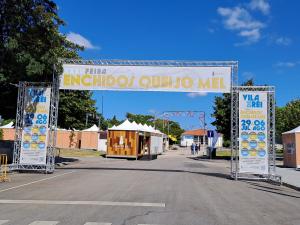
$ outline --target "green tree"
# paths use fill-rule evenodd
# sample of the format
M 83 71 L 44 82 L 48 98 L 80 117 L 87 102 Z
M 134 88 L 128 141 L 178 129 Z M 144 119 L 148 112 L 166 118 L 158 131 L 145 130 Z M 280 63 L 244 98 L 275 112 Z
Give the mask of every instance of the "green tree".
M 59 74 L 63 71 L 58 59 L 61 58 L 78 58 L 78 50 L 83 50 L 83 48 L 68 41 L 65 35 L 60 33 L 59 28 L 65 25 L 64 21 L 59 18 L 56 4 L 50 0 L 2 0 L 0 3 L 0 87 L 1 91 L 0 100 L 0 114 L 6 119 L 15 118 L 17 102 L 17 90 L 16 85 L 20 81 L 41 81 L 48 82 L 52 81 L 53 73 L 53 65 L 56 65 Z M 86 91 L 66 91 L 60 92 L 59 117 L 59 126 L 67 128 L 72 127 L 77 128 L 81 127 L 81 121 L 84 121 L 85 116 L 85 112 L 95 111 L 94 102 L 91 101 L 91 94 Z M 83 99 L 78 98 L 83 96 Z
M 131 122 L 135 121 L 137 123 L 152 125 L 153 127 L 154 116 L 150 115 L 134 114 L 128 112 L 127 114 L 126 112 L 126 118 Z
M 156 119 L 158 120 L 155 120 L 155 125 L 156 129 L 157 129 L 166 134 L 168 134 L 168 133 L 173 136 L 177 138 L 178 142 L 180 139 L 181 135 L 184 131 L 185 130 L 181 128 L 179 123 L 174 121 L 168 120 L 170 121 L 165 121 L 160 119 Z
M 284 107 L 276 107 L 276 140 L 277 144 L 282 142 L 281 137 L 282 133 L 293 129 L 299 126 L 300 126 L 300 99 L 296 99 L 287 103 Z
M 180 124 L 174 121 L 169 120 L 168 124 L 167 122 L 160 119 L 155 119 L 155 117 L 151 115 L 147 115 L 137 114 L 127 113 L 126 116 L 127 119 L 132 122 L 134 121 L 137 123 L 145 124 L 149 125 L 157 127 L 155 128 L 166 134 L 168 134 L 168 130 L 169 132 L 169 134 L 175 137 L 179 140 L 181 135 L 184 131 L 180 126 Z M 169 126 L 169 130 L 168 128 Z
M 114 115 L 112 119 L 107 119 L 107 124 L 108 128 L 109 128 L 113 126 L 117 126 L 122 122 L 118 120 L 115 115 Z
M 102 115 L 97 114 L 96 109 L 94 106 L 96 101 L 91 98 L 91 92 L 75 91 L 63 91 L 60 95 L 60 102 L 58 122 L 59 126 L 63 128 L 68 128 L 83 129 L 91 126 L 94 124 L 98 125 L 98 117 Z M 86 116 L 88 113 L 94 115 L 88 117 L 88 123 L 86 127 Z M 70 99 L 74 99 L 74 101 L 70 101 Z M 103 122 L 103 116 L 101 119 Z
M 214 113 L 212 115 L 215 119 L 215 121 L 211 123 L 213 124 L 211 125 L 215 126 L 218 132 L 222 133 L 225 141 L 229 141 L 231 137 L 231 94 L 229 93 L 225 93 L 220 96 L 215 97 L 213 109 L 214 109 Z M 251 79 L 241 85 L 244 86 L 252 86 L 255 84 L 254 83 L 253 79 Z

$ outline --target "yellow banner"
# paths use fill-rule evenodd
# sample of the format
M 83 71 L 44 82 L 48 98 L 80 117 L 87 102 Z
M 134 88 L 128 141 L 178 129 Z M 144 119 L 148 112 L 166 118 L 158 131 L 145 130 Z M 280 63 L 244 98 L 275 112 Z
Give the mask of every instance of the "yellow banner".
M 87 90 L 108 90 L 141 91 L 158 91 L 181 92 L 211 92 L 226 93 L 230 92 L 231 82 L 231 67 L 178 67 L 156 66 L 115 66 L 83 65 L 63 64 L 64 71 L 60 79 L 60 89 Z

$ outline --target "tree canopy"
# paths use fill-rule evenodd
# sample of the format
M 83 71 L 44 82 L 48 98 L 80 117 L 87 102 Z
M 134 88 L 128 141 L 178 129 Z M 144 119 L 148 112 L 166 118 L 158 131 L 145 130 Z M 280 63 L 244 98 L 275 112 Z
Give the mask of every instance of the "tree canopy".
M 225 141 L 229 141 L 231 137 L 231 94 L 229 93 L 225 93 L 220 96 L 215 97 L 213 109 L 214 109 L 214 111 L 212 115 L 215 119 L 215 121 L 211 123 L 216 127 L 216 128 L 218 132 L 222 133 Z M 244 86 L 252 86 L 255 84 L 254 83 L 253 79 L 251 79 L 241 85 Z
M 78 51 L 83 49 L 83 48 L 67 40 L 65 35 L 60 33 L 59 28 L 65 25 L 64 21 L 58 16 L 57 5 L 51 0 L 5 0 L 0 2 L 0 87 L 1 91 L 0 100 L 0 114 L 6 119 L 14 119 L 15 117 L 17 102 L 17 85 L 19 81 L 40 82 L 51 82 L 53 77 L 53 67 L 55 66 L 59 75 L 62 69 L 59 58 L 78 58 Z M 64 91 L 60 92 L 59 115 L 59 119 L 58 123 L 60 127 L 69 128 L 83 128 L 82 122 L 85 118 L 85 113 L 96 112 L 95 103 L 91 98 L 90 92 L 86 91 Z
M 121 124 L 121 120 L 120 122 L 115 115 L 111 118 L 113 119 L 107 119 L 107 127 L 109 128 L 113 126 L 117 126 Z
M 166 120 L 158 119 L 151 115 L 147 115 L 137 114 L 127 113 L 126 116 L 127 119 L 131 122 L 135 121 L 137 123 L 145 124 L 153 126 L 155 126 L 155 128 L 166 134 L 170 133 L 169 134 L 175 137 L 179 140 L 181 135 L 184 131 L 180 126 L 181 125 L 177 122 L 171 120 L 167 121 Z
M 280 143 L 282 142 L 281 137 L 282 133 L 293 129 L 299 126 L 300 126 L 300 99 L 289 101 L 286 105 L 282 107 L 276 107 L 276 140 L 279 144 Z

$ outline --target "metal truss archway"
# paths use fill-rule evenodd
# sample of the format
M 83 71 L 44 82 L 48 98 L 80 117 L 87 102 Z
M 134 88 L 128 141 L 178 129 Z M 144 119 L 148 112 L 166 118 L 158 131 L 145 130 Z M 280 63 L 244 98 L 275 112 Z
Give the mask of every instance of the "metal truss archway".
M 184 111 L 165 111 L 161 114 L 159 115 L 163 120 L 168 122 L 168 126 L 169 124 L 169 118 L 172 117 L 184 116 L 187 117 L 193 117 L 196 115 L 197 115 L 200 123 L 201 128 L 205 131 L 206 131 L 206 115 L 204 111 L 186 110 Z M 205 145 L 206 135 L 204 135 L 204 140 L 203 138 L 204 147 Z M 163 124 L 164 126 L 164 123 Z
M 14 147 L 14 155 L 12 169 L 19 170 L 33 170 L 38 171 L 53 172 L 55 168 L 55 156 L 56 134 L 58 115 L 59 89 L 59 78 L 60 78 L 55 66 L 53 66 L 53 84 L 39 83 L 19 82 L 19 90 L 17 103 L 16 126 L 16 131 Z M 49 121 L 49 142 L 47 152 L 47 161 L 46 165 L 21 165 L 19 162 L 21 142 L 22 138 L 24 104 L 25 86 L 27 85 L 39 86 L 48 85 L 52 85 Z M 96 65 L 139 66 L 155 66 L 178 67 L 231 67 L 231 91 L 238 83 L 238 61 L 196 61 L 174 60 L 93 60 L 71 59 L 60 59 L 59 63 L 63 64 L 90 65 Z
M 232 86 L 231 113 L 231 171 L 231 175 L 235 180 L 240 179 L 257 179 L 270 180 L 278 182 L 282 182 L 280 176 L 276 175 L 276 167 L 275 136 L 275 87 L 271 86 Z M 268 174 L 266 175 L 253 176 L 253 174 L 240 173 L 239 170 L 239 108 L 239 92 L 243 92 L 246 91 L 253 92 L 258 91 L 267 93 L 267 108 L 268 113 L 267 117 L 268 125 L 267 123 L 268 133 Z
M 58 105 L 59 91 L 58 80 L 55 76 L 52 83 L 42 82 L 19 82 L 19 87 L 17 104 L 17 108 L 15 128 L 15 136 L 13 156 L 13 164 L 11 169 L 20 171 L 24 170 L 37 171 L 49 173 L 53 172 L 55 168 L 55 153 L 56 135 L 56 131 L 58 115 Z M 21 146 L 22 140 L 22 132 L 24 128 L 24 119 L 25 95 L 25 91 L 27 86 L 40 87 L 51 87 L 50 111 L 49 112 L 48 137 L 48 141 L 46 159 L 46 165 L 32 164 L 21 164 L 20 161 Z

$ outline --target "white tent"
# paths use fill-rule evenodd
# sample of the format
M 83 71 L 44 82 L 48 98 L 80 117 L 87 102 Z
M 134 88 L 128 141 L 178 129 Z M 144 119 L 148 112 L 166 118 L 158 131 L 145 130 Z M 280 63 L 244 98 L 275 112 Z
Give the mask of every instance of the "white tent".
M 14 128 L 13 124 L 14 124 L 12 121 L 11 122 L 7 124 L 0 127 L 1 128 Z
M 56 130 L 65 131 L 69 131 L 67 129 L 61 128 L 57 128 Z
M 282 133 L 285 134 L 296 133 L 300 133 L 300 126 L 297 127 L 289 131 Z
M 131 123 L 128 119 L 126 120 L 121 124 L 117 126 L 107 129 L 110 130 L 120 130 L 135 131 L 139 130 L 138 127 L 136 123 L 135 124 Z
M 117 126 L 114 125 L 114 126 L 108 129 L 109 130 L 119 130 L 136 131 L 140 131 L 152 133 L 156 133 L 163 134 L 158 130 L 154 129 L 152 126 L 148 126 L 147 124 L 142 125 L 141 123 L 137 124 L 134 120 L 134 122 L 131 122 L 127 119 L 121 124 Z
M 150 127 L 146 124 L 143 125 L 145 130 L 148 132 L 150 132 Z
M 140 123 L 138 124 L 139 130 L 140 131 L 142 131 L 147 132 L 147 128 L 143 125 Z
M 157 129 L 156 131 L 150 124 L 149 128 L 150 132 L 152 132 L 157 133 Z
M 98 132 L 100 130 L 97 126 L 97 125 L 94 124 L 93 126 L 87 129 L 81 131 L 91 131 Z

